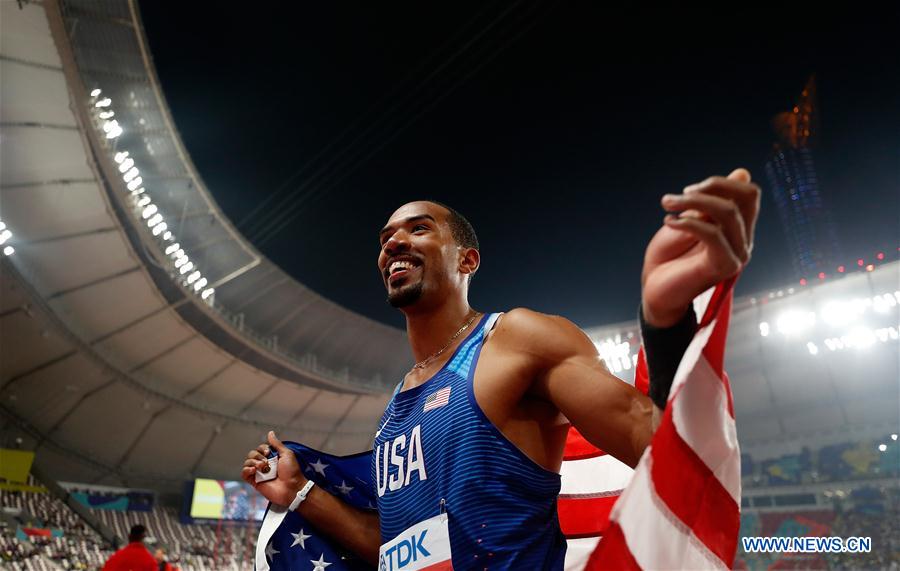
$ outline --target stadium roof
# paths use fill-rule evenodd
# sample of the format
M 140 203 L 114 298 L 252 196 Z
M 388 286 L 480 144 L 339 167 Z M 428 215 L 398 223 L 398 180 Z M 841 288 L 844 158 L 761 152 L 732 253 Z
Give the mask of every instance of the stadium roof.
M 323 298 L 287 276 L 238 235 L 214 204 L 181 144 L 157 85 L 134 3 L 92 2 L 1 3 L 4 31 L 0 59 L 3 131 L 0 217 L 14 236 L 7 242 L 16 252 L 3 258 L 1 312 L 4 355 L 0 367 L 3 413 L 24 428 L 43 459 L 64 470 L 60 479 L 120 484 L 177 482 L 193 473 L 236 477 L 235 454 L 257 444 L 268 427 L 338 453 L 364 449 L 391 389 L 412 361 L 403 332 L 359 316 Z M 147 226 L 147 197 L 167 223 L 165 232 Z M 177 258 L 166 249 L 176 243 L 184 254 Z M 116 161 L 127 150 L 130 161 Z

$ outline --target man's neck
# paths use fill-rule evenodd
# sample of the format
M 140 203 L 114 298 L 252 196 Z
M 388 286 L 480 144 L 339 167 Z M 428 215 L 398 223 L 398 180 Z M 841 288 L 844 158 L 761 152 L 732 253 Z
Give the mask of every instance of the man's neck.
M 466 299 L 449 299 L 442 304 L 427 311 L 410 313 L 406 313 L 408 337 L 415 361 L 421 362 L 440 350 L 471 316 L 473 312 Z

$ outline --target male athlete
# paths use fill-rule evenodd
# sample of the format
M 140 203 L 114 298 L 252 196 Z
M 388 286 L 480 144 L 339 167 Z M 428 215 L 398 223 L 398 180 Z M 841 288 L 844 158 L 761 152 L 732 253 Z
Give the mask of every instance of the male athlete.
M 248 454 L 241 476 L 275 505 L 294 506 L 304 518 L 370 563 L 392 555 L 402 539 L 429 538 L 428 550 L 419 544 L 418 557 L 438 550 L 451 558 L 453 569 L 562 569 L 566 545 L 555 513 L 566 434 L 571 424 L 591 443 L 634 468 L 651 438 L 668 395 L 675 369 L 697 326 L 690 304 L 697 295 L 740 271 L 749 260 L 761 193 L 745 169 L 737 169 L 727 177 L 713 177 L 685 188 L 683 194 L 663 196 L 662 206 L 670 213 L 647 247 L 643 268 L 641 321 L 650 377 L 650 398 L 609 373 L 591 340 L 569 320 L 520 308 L 501 314 L 482 315 L 471 308 L 467 300 L 469 282 L 481 263 L 476 236 L 467 221 L 451 208 L 429 201 L 407 203 L 394 212 L 381 232 L 378 262 L 391 305 L 404 312 L 415 363 L 391 399 L 377 429 L 372 471 L 378 499 L 377 513 L 358 511 L 319 487 L 308 484 L 294 455 L 270 431 L 267 442 Z M 278 452 L 277 479 L 256 484 L 255 473 L 266 471 L 270 448 Z

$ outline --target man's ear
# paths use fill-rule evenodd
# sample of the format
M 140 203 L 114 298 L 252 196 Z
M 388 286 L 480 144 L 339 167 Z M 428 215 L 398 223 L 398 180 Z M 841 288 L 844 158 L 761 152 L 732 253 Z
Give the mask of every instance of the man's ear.
M 461 248 L 460 253 L 460 259 L 459 268 L 462 273 L 468 275 L 474 274 L 480 266 L 480 254 L 478 250 L 473 248 Z

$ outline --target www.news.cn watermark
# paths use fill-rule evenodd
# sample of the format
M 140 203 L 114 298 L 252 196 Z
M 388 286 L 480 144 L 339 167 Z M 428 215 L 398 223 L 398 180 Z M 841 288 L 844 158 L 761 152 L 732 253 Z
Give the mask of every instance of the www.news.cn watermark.
M 777 553 L 869 553 L 871 549 L 871 537 L 865 537 L 757 537 L 741 537 L 743 549 L 747 553 L 764 553 L 768 552 Z

